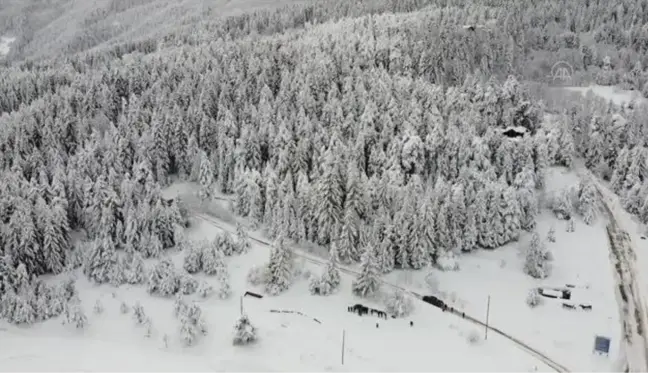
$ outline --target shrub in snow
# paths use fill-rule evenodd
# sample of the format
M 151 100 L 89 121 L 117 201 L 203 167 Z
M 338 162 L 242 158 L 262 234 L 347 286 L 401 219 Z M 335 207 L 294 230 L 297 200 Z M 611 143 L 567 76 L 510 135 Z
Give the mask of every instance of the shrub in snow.
M 186 346 L 193 346 L 200 335 L 207 335 L 207 331 L 205 323 L 202 317 L 202 309 L 196 304 L 192 304 L 186 308 L 184 313 L 180 315 L 181 319 L 180 336 L 181 339 Z
M 185 254 L 183 262 L 183 267 L 188 273 L 193 274 L 198 272 L 202 270 L 202 254 L 203 248 L 208 245 L 204 244 L 199 245 L 199 244 L 192 242 L 189 247 Z
M 180 315 L 184 314 L 188 306 L 183 297 L 179 294 L 178 295 L 175 300 L 174 303 L 173 313 L 175 317 L 180 317 Z
M 468 334 L 467 338 L 469 343 L 473 345 L 479 344 L 481 341 L 481 335 L 475 330 L 471 330 Z
M 74 301 L 68 303 L 65 308 L 65 318 L 63 322 L 69 324 L 74 325 L 78 329 L 84 329 L 88 323 L 88 319 L 79 302 Z
M 288 289 L 291 285 L 293 281 L 294 260 L 294 256 L 291 249 L 284 245 L 283 239 L 280 236 L 276 241 L 271 253 L 270 260 L 267 266 L 267 270 L 265 278 L 265 290 L 270 295 L 277 295 Z
M 385 300 L 385 306 L 388 313 L 393 315 L 397 317 L 405 317 L 411 314 L 412 310 L 413 312 L 414 305 L 411 298 L 406 295 L 404 291 L 400 290 L 397 290 L 388 295 Z
M 247 275 L 247 280 L 250 285 L 255 286 L 260 286 L 266 282 L 267 272 L 267 266 L 252 266 L 249 271 Z
M 551 200 L 551 208 L 556 217 L 563 220 L 567 220 L 571 218 L 572 212 L 572 204 L 569 197 L 569 192 L 566 190 L 562 190 L 553 196 Z
M 150 318 L 147 318 L 144 324 L 145 328 L 145 337 L 147 338 L 151 338 L 154 332 L 152 321 Z
M 552 242 L 552 243 L 556 242 L 555 231 L 554 227 L 552 225 L 549 230 L 547 234 L 547 241 Z
M 334 293 L 339 287 L 341 282 L 341 278 L 337 264 L 336 256 L 332 254 L 327 266 L 322 274 L 319 278 L 313 276 L 310 280 L 309 289 L 312 295 L 321 295 L 325 296 Z
M 167 349 L 169 345 L 169 339 L 168 334 L 165 333 L 162 337 L 162 342 L 165 349 Z
M 204 281 L 203 281 L 199 284 L 197 292 L 199 296 L 203 298 L 207 298 L 208 297 L 212 294 L 214 290 L 212 286 L 208 283 Z
M 149 275 L 148 282 L 148 292 L 151 294 L 159 294 L 163 296 L 169 296 L 178 292 L 180 286 L 179 279 L 175 272 L 175 268 L 172 262 L 168 259 L 164 259 L 157 263 Z
M 179 280 L 180 292 L 183 294 L 187 295 L 195 293 L 198 287 L 198 281 L 191 276 L 191 275 L 186 274 L 182 274 L 179 276 Z
M 371 296 L 377 293 L 380 288 L 379 270 L 376 261 L 375 249 L 366 248 L 361 258 L 361 271 L 357 278 L 352 282 L 352 290 L 354 294 L 363 297 Z
M 100 299 L 97 299 L 93 308 L 93 310 L 95 314 L 99 314 L 103 313 L 104 309 L 104 307 Z
M 122 314 L 126 314 L 128 313 L 130 309 L 128 305 L 124 302 L 122 302 L 120 306 L 120 311 Z
M 137 303 L 133 306 L 133 318 L 135 321 L 137 325 L 143 325 L 145 322 L 147 318 L 142 305 L 139 302 L 135 302 Z
M 569 219 L 566 224 L 566 232 L 568 232 L 570 233 L 575 231 L 574 224 L 574 223 L 573 219 Z
M 221 252 L 226 256 L 231 256 L 238 253 L 238 246 L 229 232 L 225 232 L 218 237 L 218 244 Z
M 233 345 L 246 345 L 255 342 L 257 339 L 257 332 L 255 327 L 251 324 L 247 315 L 242 315 L 237 321 L 235 325 L 234 330 Z
M 440 270 L 445 271 L 455 271 L 459 270 L 459 266 L 458 259 L 455 254 L 451 251 L 446 251 L 440 255 L 437 259 L 436 265 Z
M 217 293 L 219 298 L 222 299 L 226 299 L 230 297 L 232 292 L 231 291 L 229 276 L 227 273 L 223 272 L 219 277 L 218 282 L 219 280 L 219 285 Z
M 546 245 L 541 240 L 536 231 L 532 237 L 531 241 L 526 251 L 524 266 L 524 272 L 535 278 L 545 278 L 550 274 L 551 266 L 549 261 L 550 259 Z
M 526 299 L 527 305 L 532 308 L 534 308 L 539 305 L 540 305 L 542 301 L 542 297 L 539 292 L 538 289 L 533 289 L 529 291 L 529 292 Z

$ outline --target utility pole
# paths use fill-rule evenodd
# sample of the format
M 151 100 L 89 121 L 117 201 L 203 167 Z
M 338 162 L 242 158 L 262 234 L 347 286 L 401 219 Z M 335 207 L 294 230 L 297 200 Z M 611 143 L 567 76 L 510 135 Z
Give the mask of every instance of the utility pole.
M 243 296 L 240 296 L 240 315 L 243 316 Z
M 341 364 L 344 365 L 345 346 L 345 330 L 343 329 L 342 337 L 342 341 L 341 358 Z
M 487 340 L 488 328 L 489 318 L 490 300 L 490 295 L 488 296 L 487 305 L 486 321 L 485 326 L 485 340 Z

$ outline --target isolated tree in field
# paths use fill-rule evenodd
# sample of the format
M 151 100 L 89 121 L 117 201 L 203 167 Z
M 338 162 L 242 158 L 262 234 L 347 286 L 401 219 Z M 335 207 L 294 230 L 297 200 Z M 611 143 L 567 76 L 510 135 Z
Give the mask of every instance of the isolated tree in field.
M 337 262 L 337 248 L 334 242 L 330 249 L 329 260 L 325 269 L 320 277 L 311 277 L 310 290 L 312 294 L 323 295 L 330 295 L 338 289 L 341 282 L 341 278 Z
M 226 271 L 227 269 L 224 256 L 218 245 L 218 241 L 214 240 L 213 242 L 203 248 L 201 258 L 202 264 L 202 268 L 205 274 L 212 276 L 219 275 L 222 271 Z
M 532 277 L 540 279 L 545 278 L 550 274 L 551 266 L 549 259 L 550 255 L 544 243 L 537 232 L 535 232 L 532 237 L 525 254 L 524 271 Z
M 279 237 L 273 246 L 269 262 L 267 268 L 265 289 L 268 294 L 273 295 L 277 295 L 286 290 L 290 287 L 293 281 L 294 255 L 291 249 L 284 245 L 283 237 Z
M 233 345 L 246 345 L 255 342 L 257 339 L 257 331 L 255 327 L 251 324 L 247 315 L 242 315 L 237 321 L 235 325 L 234 330 Z
M 370 247 L 367 247 L 361 258 L 361 272 L 352 284 L 352 290 L 354 294 L 363 297 L 373 296 L 380 288 L 380 278 L 379 269 L 376 263 L 376 259 L 375 250 Z
M 398 290 L 393 292 L 387 297 L 385 302 L 386 310 L 388 313 L 397 317 L 405 317 L 409 315 L 413 311 L 414 305 L 411 298 L 407 296 L 403 290 Z

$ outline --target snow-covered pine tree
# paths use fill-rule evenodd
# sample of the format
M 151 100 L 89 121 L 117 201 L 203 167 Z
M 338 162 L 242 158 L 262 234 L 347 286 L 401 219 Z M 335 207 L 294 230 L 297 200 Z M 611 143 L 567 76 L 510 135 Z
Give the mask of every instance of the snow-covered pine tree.
M 527 247 L 525 255 L 524 271 L 532 277 L 540 279 L 545 278 L 550 275 L 551 268 L 551 264 L 549 261 L 549 253 L 544 242 L 542 242 L 539 235 L 536 231 L 532 237 L 528 247 Z
M 584 222 L 589 225 L 593 224 L 596 220 L 597 216 L 597 193 L 596 188 L 591 180 L 586 180 L 581 183 L 578 198 L 578 206 Z
M 226 270 L 226 265 L 225 261 L 224 256 L 220 249 L 222 247 L 219 243 L 220 239 L 215 239 L 208 245 L 204 247 L 202 253 L 201 257 L 202 263 L 202 268 L 205 274 L 212 276 L 218 275 L 221 271 Z
M 255 327 L 251 324 L 247 315 L 242 315 L 237 321 L 235 325 L 234 330 L 233 345 L 246 345 L 255 342 L 257 339 L 257 331 Z
M 236 235 L 237 239 L 236 244 L 236 254 L 242 254 L 247 253 L 251 249 L 251 245 L 250 241 L 249 236 L 243 225 L 237 222 L 236 227 Z
M 168 259 L 163 259 L 155 265 L 153 269 L 150 272 L 148 279 L 147 289 L 150 294 L 158 294 L 164 296 L 169 296 L 178 292 L 180 286 L 178 276 L 177 276 L 174 264 Z
M 376 263 L 376 253 L 374 248 L 366 247 L 361 259 L 361 271 L 357 278 L 352 282 L 352 290 L 354 294 L 363 297 L 369 297 L 377 293 L 380 287 L 380 274 L 379 269 Z
M 83 271 L 89 279 L 99 284 L 107 283 L 111 281 L 111 276 L 114 275 L 114 268 L 119 265 L 118 256 L 115 250 L 115 246 L 111 237 L 107 235 L 96 238 L 92 243 L 91 249 Z
M 276 239 L 271 253 L 269 262 L 267 265 L 267 273 L 265 287 L 266 292 L 271 295 L 277 295 L 286 290 L 290 287 L 293 281 L 294 259 L 294 255 L 291 249 L 285 246 L 283 238 L 281 236 Z
M 201 271 L 203 259 L 202 258 L 204 248 L 209 247 L 209 243 L 203 242 L 198 243 L 191 241 L 188 244 L 188 248 L 185 250 L 183 262 L 183 267 L 188 273 L 193 274 Z
M 205 152 L 201 150 L 200 157 L 200 165 L 199 178 L 200 189 L 198 193 L 199 197 L 203 200 L 210 200 L 213 194 L 214 184 L 214 167 L 211 161 Z
M 132 308 L 133 312 L 133 319 L 137 325 L 143 325 L 145 322 L 147 318 L 143 307 L 138 300 Z

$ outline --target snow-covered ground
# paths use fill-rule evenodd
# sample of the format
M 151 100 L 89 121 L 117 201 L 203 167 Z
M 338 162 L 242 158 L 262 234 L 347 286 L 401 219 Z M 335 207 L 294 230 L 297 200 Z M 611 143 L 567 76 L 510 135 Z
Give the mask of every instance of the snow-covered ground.
M 0 57 L 6 56 L 9 53 L 11 44 L 15 41 L 15 37 L 9 37 L 3 36 L 1 37 L 0 38 Z
M 552 371 L 548 367 L 525 353 L 507 340 L 491 332 L 487 341 L 469 343 L 469 334 L 483 332 L 465 321 L 418 301 L 413 315 L 405 319 L 380 320 L 370 316 L 360 317 L 347 312 L 347 306 L 357 303 L 384 308 L 352 296 L 350 286 L 352 278 L 343 274 L 340 292 L 330 297 L 310 296 L 306 279 L 299 280 L 288 292 L 276 297 L 243 298 L 243 306 L 251 321 L 259 329 L 260 341 L 254 345 L 239 348 L 232 345 L 233 325 L 240 313 L 240 296 L 247 290 L 255 291 L 246 282 L 245 276 L 251 266 L 265 263 L 269 256 L 269 248 L 254 244 L 250 253 L 228 259 L 233 295 L 229 300 L 192 298 L 200 303 L 210 332 L 191 348 L 183 348 L 178 338 L 179 321 L 173 317 L 173 299 L 149 296 L 143 287 L 123 286 L 119 288 L 92 285 L 79 273 L 77 284 L 83 306 L 89 318 L 89 326 L 82 332 L 69 325 L 63 325 L 56 319 L 25 329 L 0 322 L 0 371 L 35 371 L 40 370 L 81 371 L 384 371 L 529 371 L 536 368 L 540 371 Z M 132 313 L 122 314 L 119 309 L 122 301 L 131 306 L 140 301 L 153 324 L 153 336 L 147 338 L 143 327 L 135 325 Z M 191 239 L 212 238 L 222 231 L 207 221 L 197 219 L 188 234 Z M 298 311 L 308 316 L 271 313 L 272 309 Z M 98 298 L 106 310 L 100 314 L 93 313 L 93 307 Z M 342 331 L 345 330 L 345 362 L 341 365 Z M 172 257 L 179 269 L 183 255 L 175 253 Z M 170 344 L 166 349 L 161 337 L 169 335 Z M 322 270 L 306 262 L 305 267 L 315 272 Z
M 614 86 L 604 86 L 594 85 L 586 87 L 565 87 L 565 89 L 575 92 L 579 92 L 585 95 L 589 92 L 591 92 L 601 97 L 618 105 L 623 105 L 633 101 L 638 102 L 646 102 L 639 91 L 634 91 L 624 90 Z

